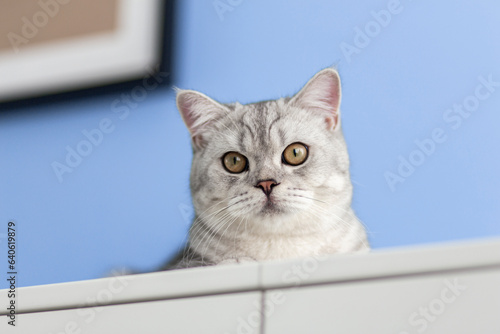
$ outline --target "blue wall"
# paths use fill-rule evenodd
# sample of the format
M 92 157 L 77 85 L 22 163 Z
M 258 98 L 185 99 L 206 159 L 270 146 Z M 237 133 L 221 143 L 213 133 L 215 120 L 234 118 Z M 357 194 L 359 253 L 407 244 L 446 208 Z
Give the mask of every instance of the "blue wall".
M 500 83 L 499 2 L 415 1 L 408 0 L 394 1 L 240 1 L 240 5 L 215 9 L 213 1 L 181 0 L 179 6 L 175 86 L 200 90 L 224 102 L 238 100 L 243 103 L 293 94 L 319 69 L 336 64 L 343 79 L 343 125 L 352 160 L 352 175 L 355 185 L 354 207 L 369 229 L 373 247 L 380 248 L 500 235 L 500 159 L 498 154 L 500 114 L 500 86 L 484 86 L 480 82 L 489 79 Z M 188 179 L 191 154 L 188 135 L 175 108 L 173 91 L 169 88 L 152 91 L 122 120 L 111 105 L 119 95 L 32 107 L 12 112 L 3 110 L 0 114 L 0 254 L 6 254 L 5 235 L 7 222 L 13 219 L 18 223 L 19 285 L 24 286 L 101 277 L 120 265 L 146 271 L 152 269 L 173 254 L 183 243 L 191 214 Z M 68 146 L 74 150 L 85 137 L 82 131 L 96 129 L 103 119 L 109 119 L 110 130 L 72 172 L 63 174 L 61 183 L 51 167 L 54 161 L 65 162 Z M 466 118 L 451 110 L 465 104 L 471 112 Z M 420 150 L 416 140 L 428 146 Z M 389 172 L 392 180 L 392 188 L 386 179 Z M 7 271 L 4 260 L 0 270 Z

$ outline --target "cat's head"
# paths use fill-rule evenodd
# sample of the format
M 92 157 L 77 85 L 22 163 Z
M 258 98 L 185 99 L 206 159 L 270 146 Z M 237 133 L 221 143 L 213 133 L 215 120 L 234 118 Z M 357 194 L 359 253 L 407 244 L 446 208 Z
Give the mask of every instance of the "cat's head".
M 336 206 L 342 211 L 350 207 L 352 189 L 349 176 L 349 159 L 340 127 L 340 111 L 341 89 L 339 76 L 336 70 L 329 68 L 318 72 L 294 97 L 242 105 L 238 103 L 222 104 L 199 92 L 188 90 L 178 90 L 177 105 L 190 132 L 193 146 L 193 158 L 191 174 L 191 189 L 196 216 L 214 229 L 244 224 L 248 227 L 279 232 L 298 228 L 298 217 L 307 218 L 312 221 L 329 209 Z

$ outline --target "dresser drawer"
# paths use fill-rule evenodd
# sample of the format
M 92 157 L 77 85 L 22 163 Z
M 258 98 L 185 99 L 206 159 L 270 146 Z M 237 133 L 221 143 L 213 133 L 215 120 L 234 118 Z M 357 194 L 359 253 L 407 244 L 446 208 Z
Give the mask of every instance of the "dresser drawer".
M 118 333 L 122 334 L 175 333 L 189 333 L 218 334 L 243 332 L 248 333 L 259 333 L 260 327 L 260 314 L 261 292 L 249 292 L 231 294 L 134 303 L 108 306 L 30 313 L 16 315 L 16 327 L 8 326 L 6 316 L 0 316 L 0 333 L 5 334 L 15 333 L 38 334 L 103 334 Z
M 494 269 L 440 274 L 420 275 L 392 278 L 382 278 L 335 284 L 323 284 L 315 286 L 266 291 L 265 302 L 266 317 L 265 334 L 285 333 L 289 334 L 300 333 L 328 334 L 335 333 L 354 333 L 411 334 L 415 333 L 442 334 L 450 333 L 457 334 L 500 334 L 500 270 Z M 272 292 L 281 294 L 279 299 L 272 299 Z

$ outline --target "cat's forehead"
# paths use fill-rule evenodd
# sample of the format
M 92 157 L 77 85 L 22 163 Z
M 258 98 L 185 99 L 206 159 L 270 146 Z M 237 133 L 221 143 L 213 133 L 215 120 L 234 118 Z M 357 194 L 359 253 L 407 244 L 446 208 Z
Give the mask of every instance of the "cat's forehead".
M 305 113 L 288 105 L 286 99 L 280 99 L 278 100 L 266 101 L 244 105 L 239 104 L 235 104 L 230 107 L 231 112 L 227 114 L 226 118 L 222 127 L 219 127 L 220 138 L 233 149 L 243 152 L 259 150 L 271 151 L 280 150 L 292 143 L 292 141 L 306 141 L 310 132 L 308 129 L 309 125 L 309 120 L 305 118 Z
M 269 132 L 276 123 L 281 120 L 283 112 L 284 104 L 277 101 L 265 101 L 242 106 L 235 111 L 239 113 L 239 124 L 241 130 L 250 132 L 254 140 L 262 139 L 269 136 Z

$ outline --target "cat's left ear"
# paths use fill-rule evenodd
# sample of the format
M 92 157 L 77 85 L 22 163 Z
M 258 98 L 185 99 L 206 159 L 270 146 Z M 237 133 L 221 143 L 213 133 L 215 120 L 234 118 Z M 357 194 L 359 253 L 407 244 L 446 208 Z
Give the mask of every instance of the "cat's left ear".
M 324 117 L 326 125 L 328 130 L 339 129 L 340 116 L 341 86 L 340 78 L 337 71 L 332 68 L 328 68 L 319 72 L 291 99 L 290 103 L 294 104 L 301 108 L 309 110 Z

